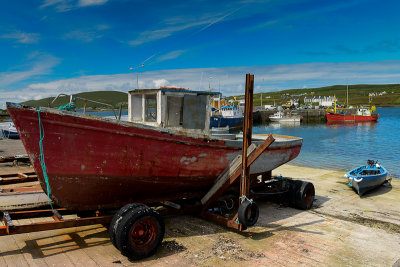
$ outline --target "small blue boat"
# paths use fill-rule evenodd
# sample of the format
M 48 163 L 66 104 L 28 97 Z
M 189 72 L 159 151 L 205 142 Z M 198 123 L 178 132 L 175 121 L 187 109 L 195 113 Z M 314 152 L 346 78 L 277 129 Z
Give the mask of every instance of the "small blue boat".
M 11 122 L 8 128 L 9 129 L 2 129 L 2 135 L 4 138 L 13 139 L 19 139 L 19 135 L 18 132 L 15 127 Z
M 387 181 L 386 179 L 388 175 L 387 170 L 376 161 L 372 160 L 367 160 L 367 164 L 350 171 L 344 175 L 349 179 L 349 185 L 361 196 L 367 192 L 381 185 Z

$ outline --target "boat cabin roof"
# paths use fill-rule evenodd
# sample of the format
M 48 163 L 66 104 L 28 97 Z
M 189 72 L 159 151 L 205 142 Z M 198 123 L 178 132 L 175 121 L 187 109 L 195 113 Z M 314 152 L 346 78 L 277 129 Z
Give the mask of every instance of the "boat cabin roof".
M 211 96 L 221 94 L 217 92 L 199 91 L 193 91 L 185 88 L 167 87 L 161 87 L 157 89 L 138 89 L 129 91 L 128 98 L 128 117 L 130 121 L 147 125 L 164 128 L 175 129 L 188 133 L 209 134 L 209 130 L 211 109 L 210 100 Z

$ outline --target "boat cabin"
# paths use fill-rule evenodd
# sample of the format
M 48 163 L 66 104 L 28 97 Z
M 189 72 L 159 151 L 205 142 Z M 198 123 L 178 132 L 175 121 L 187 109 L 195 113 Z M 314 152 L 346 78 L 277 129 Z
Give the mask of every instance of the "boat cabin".
M 194 91 L 182 88 L 162 87 L 158 89 L 137 89 L 129 92 L 128 97 L 128 117 L 129 121 L 156 127 L 181 130 L 186 129 L 192 132 L 196 132 L 204 134 L 209 134 L 210 117 L 211 109 L 211 96 L 220 94 L 216 92 Z
M 223 117 L 230 118 L 238 118 L 243 117 L 243 112 L 240 110 L 239 110 L 238 106 L 230 105 L 231 106 L 227 106 L 221 107 L 221 113 Z

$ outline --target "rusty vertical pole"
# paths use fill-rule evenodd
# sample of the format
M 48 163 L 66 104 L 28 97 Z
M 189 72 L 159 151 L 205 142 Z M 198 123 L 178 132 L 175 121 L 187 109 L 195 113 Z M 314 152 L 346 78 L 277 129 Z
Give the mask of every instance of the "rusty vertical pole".
M 246 78 L 245 101 L 244 117 L 243 128 L 243 133 L 242 166 L 243 170 L 241 179 L 240 188 L 240 195 L 241 197 L 249 195 L 250 177 L 250 170 L 247 166 L 247 148 L 251 145 L 253 117 L 253 101 L 254 79 L 254 75 L 246 74 Z

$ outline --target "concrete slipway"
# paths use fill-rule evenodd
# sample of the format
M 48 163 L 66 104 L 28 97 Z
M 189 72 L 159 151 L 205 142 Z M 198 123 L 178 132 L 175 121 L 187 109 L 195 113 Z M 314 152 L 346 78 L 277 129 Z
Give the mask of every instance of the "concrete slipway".
M 347 187 L 342 172 L 285 165 L 275 170 L 273 174 L 302 179 L 313 182 L 316 188 L 316 197 L 315 208 L 309 211 L 301 211 L 273 203 L 260 203 L 260 217 L 257 225 L 242 234 L 201 219 L 189 216 L 170 217 L 166 219 L 166 236 L 160 250 L 153 256 L 139 262 L 131 262 L 120 254 L 110 242 L 106 228 L 98 225 L 0 237 L 0 266 L 135 266 L 300 266 L 391 266 L 400 261 L 400 180 L 393 180 L 392 187 L 383 187 L 361 198 Z M 0 167 L 0 173 L 10 172 L 31 171 L 30 167 L 10 167 L 6 165 Z

